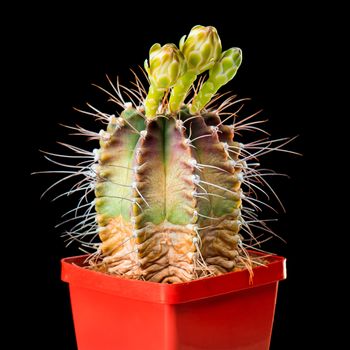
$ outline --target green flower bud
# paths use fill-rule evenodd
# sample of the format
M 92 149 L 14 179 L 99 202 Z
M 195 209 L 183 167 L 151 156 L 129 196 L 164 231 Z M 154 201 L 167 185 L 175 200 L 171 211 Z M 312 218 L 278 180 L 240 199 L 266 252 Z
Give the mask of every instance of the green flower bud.
M 237 48 L 232 48 L 222 53 L 221 57 L 209 71 L 209 76 L 208 80 L 204 83 L 198 93 L 194 98 L 191 106 L 190 107 L 190 112 L 194 114 L 200 111 L 211 99 L 217 92 L 220 88 L 232 79 L 235 75 L 242 61 L 242 53 L 241 49 Z
M 151 48 L 149 53 L 150 55 L 150 65 L 148 65 L 147 59 L 145 62 L 145 68 L 147 72 L 152 85 L 157 89 L 167 89 L 173 86 L 181 75 L 183 75 L 185 68 L 185 61 L 183 55 L 177 47 L 173 44 L 167 44 L 163 46 L 159 44 L 154 44 Z
M 209 72 L 209 79 L 214 82 L 215 86 L 221 87 L 231 80 L 235 75 L 242 62 L 242 52 L 240 48 L 232 48 L 224 52 L 223 52 L 220 58 L 212 68 Z
M 179 47 L 185 58 L 187 63 L 187 71 L 197 75 L 211 68 L 220 57 L 222 48 L 220 39 L 216 29 L 210 25 L 206 27 L 199 25 L 192 28 L 186 40 L 185 41 L 186 36 L 183 36 L 180 41 Z

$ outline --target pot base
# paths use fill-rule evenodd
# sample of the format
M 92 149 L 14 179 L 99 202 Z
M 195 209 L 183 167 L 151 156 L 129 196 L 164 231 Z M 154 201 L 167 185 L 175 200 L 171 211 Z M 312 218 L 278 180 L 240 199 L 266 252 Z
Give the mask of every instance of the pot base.
M 249 272 L 245 270 L 178 284 L 164 284 L 119 278 L 90 270 L 83 267 L 86 256 L 62 259 L 62 280 L 69 283 L 73 315 L 78 346 L 78 350 L 140 350 L 230 350 L 234 349 L 247 350 L 269 350 L 278 285 L 278 282 L 286 277 L 285 258 L 277 256 L 269 257 L 267 266 L 254 268 L 253 282 L 249 284 Z

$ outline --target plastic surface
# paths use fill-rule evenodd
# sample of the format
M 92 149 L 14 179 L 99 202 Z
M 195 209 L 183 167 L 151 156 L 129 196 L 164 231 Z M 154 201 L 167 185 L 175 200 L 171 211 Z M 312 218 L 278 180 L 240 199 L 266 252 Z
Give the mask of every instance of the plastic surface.
M 253 283 L 249 283 L 249 271 L 241 271 L 179 284 L 172 285 L 124 279 L 107 275 L 86 269 L 82 267 L 86 256 L 62 259 L 62 280 L 69 283 L 73 315 L 78 346 L 79 350 L 228 350 L 236 349 L 245 350 L 269 350 L 277 292 L 278 282 L 286 277 L 285 258 L 276 256 L 269 258 L 270 262 L 266 267 L 258 267 L 254 269 Z

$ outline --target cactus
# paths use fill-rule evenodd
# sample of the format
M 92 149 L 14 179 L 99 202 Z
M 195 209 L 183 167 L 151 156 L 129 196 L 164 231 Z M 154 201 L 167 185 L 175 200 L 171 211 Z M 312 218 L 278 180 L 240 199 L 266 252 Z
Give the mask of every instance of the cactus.
M 106 129 L 97 134 L 78 127 L 71 127 L 75 132 L 99 140 L 99 148 L 91 153 L 70 145 L 64 145 L 83 158 L 91 159 L 91 163 L 80 163 L 78 172 L 67 177 L 78 175 L 86 177 L 66 193 L 83 191 L 83 196 L 74 212 L 75 218 L 84 218 L 71 231 L 66 233 L 69 242 L 75 241 L 82 242 L 83 246 L 96 249 L 89 259 L 91 267 L 109 274 L 164 283 L 186 282 L 203 276 L 222 274 L 240 268 L 251 268 L 256 263 L 246 250 L 246 246 L 254 247 L 252 228 L 260 224 L 263 231 L 270 231 L 264 221 L 258 221 L 255 211 L 263 202 L 253 196 L 258 191 L 263 191 L 260 186 L 267 183 L 264 176 L 271 174 L 267 171 L 259 172 L 256 157 L 275 149 L 285 151 L 282 147 L 291 139 L 275 140 L 281 144 L 273 148 L 274 141 L 256 141 L 244 145 L 236 140 L 236 134 L 243 130 L 259 131 L 258 125 L 261 121 L 251 121 L 254 115 L 235 123 L 238 112 L 229 113 L 223 111 L 242 101 L 230 96 L 216 108 L 213 104 L 220 98 L 215 95 L 220 88 L 234 77 L 242 61 L 242 51 L 235 47 L 221 53 L 221 41 L 214 27 L 194 26 L 186 40 L 181 40 L 179 49 L 173 44 L 151 46 L 149 63 L 144 64 L 150 83 L 148 94 L 135 73 L 134 89 L 111 84 L 115 93 L 107 92 L 113 101 L 124 108 L 118 117 L 101 112 L 91 106 L 93 111 L 84 113 L 94 115 L 108 124 Z M 209 70 L 209 78 L 204 82 L 200 81 L 192 97 L 184 105 L 184 100 L 197 75 Z M 124 103 L 121 88 L 134 103 Z M 84 203 L 93 190 L 95 197 L 93 201 Z M 253 238 L 243 239 L 242 228 Z M 85 214 L 77 216 L 78 208 L 83 208 Z M 229 119 L 234 117 L 234 122 L 226 126 Z M 244 200 L 248 208 L 241 206 Z M 92 212 L 94 206 L 97 213 Z

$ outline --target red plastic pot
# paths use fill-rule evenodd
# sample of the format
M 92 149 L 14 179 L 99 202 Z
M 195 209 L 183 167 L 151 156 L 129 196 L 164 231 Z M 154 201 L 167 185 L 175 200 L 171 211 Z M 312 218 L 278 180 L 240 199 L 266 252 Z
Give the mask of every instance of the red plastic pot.
M 79 350 L 203 350 L 269 350 L 278 285 L 278 281 L 286 278 L 285 258 L 277 256 L 271 257 L 267 266 L 254 268 L 253 283 L 249 283 L 249 271 L 240 271 L 178 284 L 164 284 L 118 278 L 83 268 L 85 256 L 62 259 L 62 280 L 69 283 L 75 330 Z

